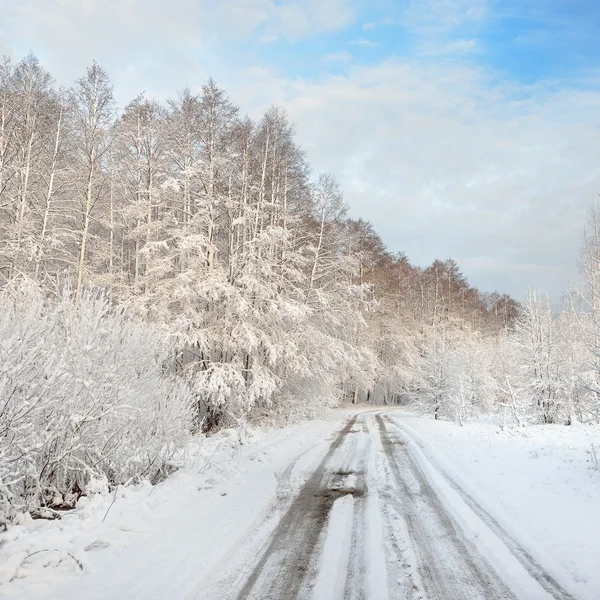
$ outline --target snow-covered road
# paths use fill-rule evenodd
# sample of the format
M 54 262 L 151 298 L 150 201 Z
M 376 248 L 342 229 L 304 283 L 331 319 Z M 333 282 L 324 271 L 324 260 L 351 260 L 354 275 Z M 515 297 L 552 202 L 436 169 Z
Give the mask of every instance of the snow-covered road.
M 353 416 L 335 437 L 324 457 L 297 493 L 290 496 L 285 493 L 288 479 L 280 481 L 281 491 L 272 513 L 249 534 L 227 565 L 211 575 L 210 583 L 198 596 L 203 599 L 261 599 L 312 598 L 316 600 L 365 598 L 377 600 L 392 599 L 466 600 L 487 599 L 572 599 L 576 597 L 514 540 L 469 496 L 427 459 L 390 411 L 368 411 Z M 288 477 L 295 467 L 292 463 L 287 470 Z
M 157 487 L 152 506 L 169 504 L 169 487 L 195 490 L 159 522 L 147 513 L 150 528 L 114 552 L 107 541 L 104 559 L 101 541 L 111 539 L 106 531 L 90 528 L 81 554 L 63 545 L 63 552 L 74 558 L 91 553 L 100 558 L 84 572 L 50 579 L 23 567 L 15 570 L 8 585 L 0 587 L 0 594 L 12 598 L 78 598 L 85 600 L 136 598 L 147 600 L 339 599 L 392 600 L 510 600 L 590 600 L 595 596 L 558 571 L 554 572 L 523 538 L 518 539 L 456 476 L 456 472 L 434 454 L 411 424 L 402 411 L 377 409 L 350 413 L 340 422 L 323 422 L 272 435 L 254 446 L 218 480 L 205 487 L 187 475 Z M 48 524 L 42 534 L 48 537 L 56 525 Z M 113 516 L 121 529 L 129 521 Z M 131 508 L 139 506 L 139 500 L 132 501 Z M 25 550 L 30 557 L 34 545 Z

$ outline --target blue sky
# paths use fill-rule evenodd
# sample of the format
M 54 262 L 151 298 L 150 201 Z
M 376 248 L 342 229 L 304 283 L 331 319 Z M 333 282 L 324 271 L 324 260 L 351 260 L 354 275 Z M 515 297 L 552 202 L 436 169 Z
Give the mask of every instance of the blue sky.
M 496 76 L 510 78 L 526 83 L 534 83 L 544 79 L 576 82 L 600 66 L 600 4 L 595 0 L 508 0 L 489 2 L 436 1 L 428 2 L 403 2 L 374 1 L 350 3 L 351 17 L 342 26 L 307 37 L 275 35 L 266 23 L 258 26 L 251 36 L 239 41 L 234 55 L 249 64 L 257 61 L 298 77 L 311 77 L 324 70 L 335 73 L 341 71 L 349 64 L 370 65 L 392 56 L 421 61 L 461 61 L 491 69 Z M 226 56 L 231 56 L 229 42 L 220 45 Z
M 164 100 L 185 86 L 195 90 L 212 75 L 245 111 L 257 118 L 271 104 L 284 104 L 315 172 L 330 171 L 340 180 L 352 215 L 370 220 L 391 250 L 404 250 L 415 264 L 426 265 L 435 258 L 456 258 L 471 282 L 485 290 L 500 289 L 521 298 L 530 282 L 559 296 L 566 282 L 577 275 L 577 259 L 587 208 L 600 191 L 600 1 L 591 0 L 219 0 L 0 0 L 0 53 L 17 58 L 32 50 L 62 85 L 69 85 L 94 59 L 106 68 L 114 81 L 116 97 L 122 105 L 141 91 Z

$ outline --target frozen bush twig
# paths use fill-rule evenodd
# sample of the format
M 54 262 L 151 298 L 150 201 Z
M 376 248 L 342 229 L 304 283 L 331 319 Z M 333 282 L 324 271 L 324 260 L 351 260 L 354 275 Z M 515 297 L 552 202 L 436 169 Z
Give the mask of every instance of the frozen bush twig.
M 596 449 L 593 443 L 592 442 L 591 447 L 590 454 L 592 462 L 592 467 L 594 471 L 600 471 L 600 464 Z
M 84 567 L 82 562 L 75 557 L 74 555 L 67 551 L 61 550 L 57 548 L 52 548 L 50 549 L 43 549 L 35 551 L 31 553 L 24 557 L 19 566 L 21 566 L 30 558 L 38 554 L 48 552 L 56 552 L 63 553 L 69 556 L 77 565 L 81 571 L 84 571 Z
M 112 507 L 115 503 L 117 499 L 118 489 L 119 491 L 119 486 L 117 486 L 114 493 L 114 497 L 105 514 L 101 522 L 102 523 L 104 523 L 108 515 L 108 514 Z

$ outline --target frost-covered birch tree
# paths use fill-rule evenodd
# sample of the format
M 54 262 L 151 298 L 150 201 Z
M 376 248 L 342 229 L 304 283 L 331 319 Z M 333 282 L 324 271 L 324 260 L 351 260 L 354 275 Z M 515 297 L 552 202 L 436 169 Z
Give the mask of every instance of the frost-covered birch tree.
M 111 133 L 115 107 L 111 85 L 107 73 L 95 62 L 78 81 L 69 94 L 70 142 L 72 146 L 72 168 L 71 177 L 72 187 L 69 191 L 68 200 L 69 206 L 66 212 L 70 218 L 70 232 L 75 249 L 73 260 L 75 268 L 75 296 L 80 298 L 85 285 L 90 278 L 91 248 L 98 238 L 99 229 L 106 225 L 100 223 L 105 214 L 106 208 L 105 204 L 109 188 L 109 181 L 107 175 L 107 159 L 111 141 Z

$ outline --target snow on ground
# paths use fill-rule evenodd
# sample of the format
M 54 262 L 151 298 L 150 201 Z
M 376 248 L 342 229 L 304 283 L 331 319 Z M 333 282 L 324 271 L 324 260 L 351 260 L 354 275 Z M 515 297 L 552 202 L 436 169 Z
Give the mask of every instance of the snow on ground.
M 320 557 L 320 563 L 313 593 L 314 598 L 320 600 L 332 600 L 343 597 L 346 584 L 346 574 L 349 566 L 350 552 L 352 545 L 352 530 L 354 514 L 354 499 L 352 495 L 345 495 L 335 501 L 329 514 L 325 541 Z
M 304 472 L 311 470 L 327 449 L 330 435 L 339 427 L 347 412 L 334 410 L 327 419 L 268 433 L 252 432 L 243 436 L 230 429 L 191 445 L 183 458 L 184 468 L 156 486 L 145 484 L 119 489 L 114 493 L 82 498 L 76 510 L 63 516 L 60 521 L 26 520 L 22 525 L 14 526 L 0 536 L 0 597 L 35 599 L 75 597 L 87 600 L 120 597 L 119 590 L 128 589 L 132 597 L 159 598 L 194 598 L 199 591 L 193 587 L 223 560 L 226 554 L 269 509 L 277 489 L 277 479 L 287 468 L 291 486 L 300 485 Z
M 236 597 L 240 585 L 249 598 L 261 598 L 271 588 L 287 593 L 288 580 L 314 600 L 367 597 L 371 600 L 435 597 L 486 597 L 488 592 L 525 600 L 555 598 L 600 599 L 600 574 L 596 571 L 600 550 L 600 521 L 597 517 L 600 494 L 600 472 L 593 470 L 590 450 L 600 437 L 600 426 L 540 426 L 502 431 L 492 423 L 455 424 L 415 417 L 404 410 L 368 410 L 347 420 L 356 410 L 333 411 L 327 419 L 268 433 L 226 431 L 191 445 L 182 458 L 182 469 L 157 486 L 144 484 L 81 500 L 78 509 L 54 522 L 28 520 L 0 535 L 0 596 L 20 600 L 78 598 L 82 600 L 125 598 L 195 600 L 199 598 Z
M 591 452 L 593 444 L 600 455 L 600 427 L 596 425 L 578 425 L 569 427 L 558 425 L 540 425 L 523 428 L 503 430 L 493 423 L 468 423 L 463 428 L 453 423 L 415 417 L 403 411 L 389 413 L 402 428 L 421 448 L 424 454 L 436 467 L 470 495 L 507 531 L 535 556 L 540 563 L 577 593 L 577 597 L 600 598 L 600 572 L 597 567 L 600 554 L 600 472 L 595 470 Z

